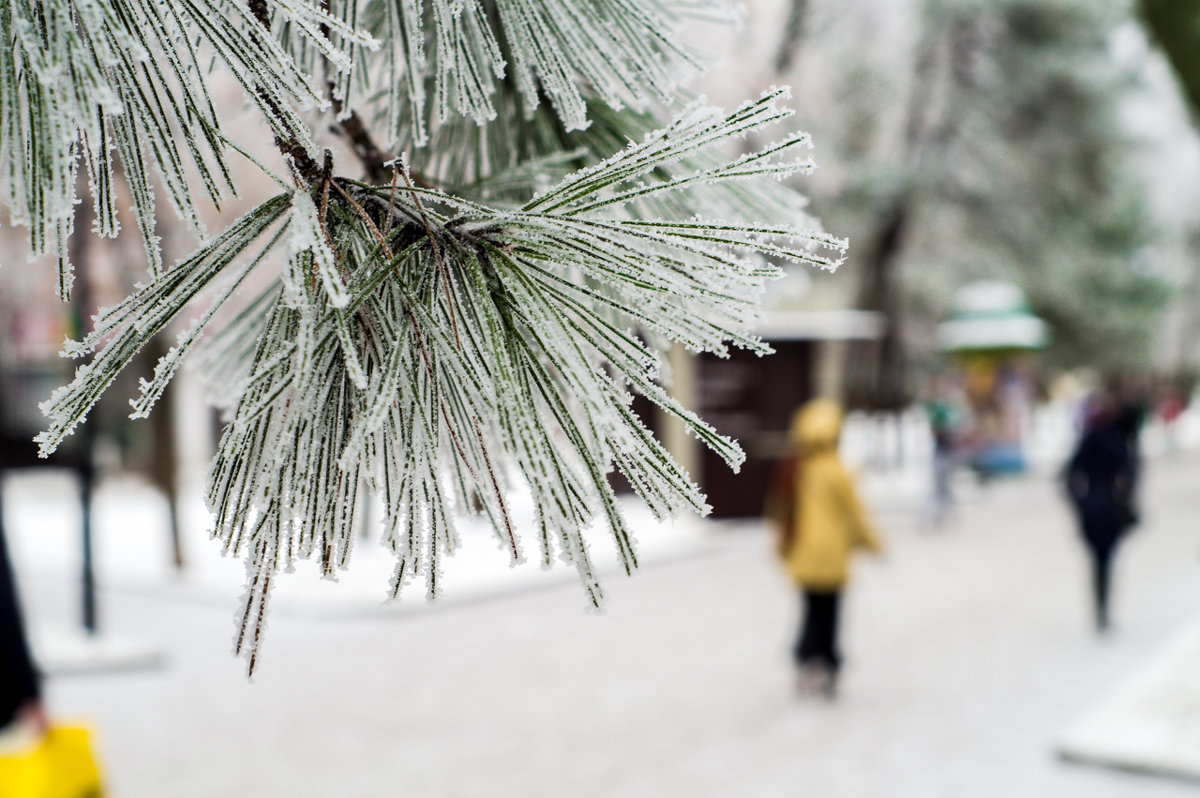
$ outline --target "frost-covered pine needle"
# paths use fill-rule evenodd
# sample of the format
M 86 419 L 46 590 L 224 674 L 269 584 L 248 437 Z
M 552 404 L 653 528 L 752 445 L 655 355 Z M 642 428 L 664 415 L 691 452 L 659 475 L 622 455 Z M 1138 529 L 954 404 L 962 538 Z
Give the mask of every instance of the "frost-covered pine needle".
M 350 561 L 363 488 L 383 505 L 382 544 L 395 556 L 392 597 L 418 581 L 433 599 L 460 540 L 455 519 L 472 514 L 486 519 L 505 558 L 574 565 L 590 605 L 604 597 L 584 532 L 600 519 L 629 571 L 637 565 L 635 538 L 620 514 L 609 476 L 620 470 L 657 518 L 709 511 L 703 493 L 631 410 L 634 395 L 647 397 L 736 469 L 744 459 L 740 448 L 674 399 L 663 386 L 663 348 L 671 342 L 724 357 L 731 345 L 766 354 L 768 347 L 753 335 L 764 287 L 785 261 L 835 269 L 846 243 L 824 233 L 782 179 L 812 169 L 806 136 L 789 133 L 738 158 L 723 155 L 731 141 L 758 140 L 789 116 L 778 88 L 728 113 L 695 101 L 662 126 L 641 108 L 669 99 L 692 56 L 670 35 L 676 19 L 720 4 L 625 0 L 16 0 L 0 7 L 0 59 L 0 165 L 14 218 L 30 228 L 35 251 L 65 252 L 80 161 L 88 177 L 99 235 L 117 235 L 116 183 L 128 186 L 150 265 L 148 281 L 122 302 L 97 314 L 93 331 L 62 354 L 88 360 L 42 406 L 49 423 L 37 440 L 44 456 L 61 444 L 149 338 L 192 318 L 132 401 L 134 417 L 145 416 L 188 356 L 197 359 L 227 420 L 205 491 L 221 548 L 246 562 L 248 586 L 234 644 L 252 671 L 259 659 L 270 594 L 280 572 L 307 558 L 331 578 Z M 223 127 L 205 88 L 212 63 L 231 74 L 261 113 L 296 185 L 244 215 L 169 269 L 159 264 L 154 185 L 202 237 L 196 191 L 216 202 L 235 190 L 225 150 L 249 151 Z M 371 102 L 397 140 L 429 147 L 394 163 L 391 185 L 368 185 L 335 172 L 331 153 L 320 168 L 306 115 L 333 108 L 359 156 L 373 146 L 350 102 Z M 531 529 L 518 528 L 509 501 L 517 486 L 530 491 L 537 512 Z M 367 173 L 378 176 L 387 161 L 363 158 Z M 71 267 L 63 262 L 59 281 L 67 291 Z M 238 296 L 247 284 L 261 287 L 255 298 Z

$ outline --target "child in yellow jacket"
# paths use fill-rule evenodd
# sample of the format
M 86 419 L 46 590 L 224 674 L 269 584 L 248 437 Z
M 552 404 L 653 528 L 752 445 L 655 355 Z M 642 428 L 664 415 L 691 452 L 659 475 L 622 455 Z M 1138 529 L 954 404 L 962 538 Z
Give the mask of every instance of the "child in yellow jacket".
M 790 455 L 782 462 L 771 490 L 766 514 L 773 526 L 780 555 L 788 572 L 802 592 L 803 608 L 801 628 L 792 655 L 807 680 L 831 698 L 835 693 L 841 658 L 837 640 L 838 614 L 841 596 L 849 577 L 849 561 L 854 550 L 860 547 L 879 552 L 881 543 L 859 500 L 852 481 L 839 456 L 838 445 L 844 416 L 840 406 L 830 399 L 814 399 L 794 414 L 789 434 Z

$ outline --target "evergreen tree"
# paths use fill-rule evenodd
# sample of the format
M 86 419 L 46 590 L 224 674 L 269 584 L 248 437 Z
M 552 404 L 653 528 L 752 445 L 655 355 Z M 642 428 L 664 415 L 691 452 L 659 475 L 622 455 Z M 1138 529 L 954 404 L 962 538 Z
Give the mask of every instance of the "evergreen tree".
M 980 8 L 968 17 L 975 41 L 972 69 L 954 102 L 961 117 L 959 133 L 943 153 L 929 211 L 944 218 L 958 214 L 963 238 L 952 244 L 927 233 L 926 256 L 943 266 L 913 280 L 917 294 L 941 280 L 943 285 L 1001 273 L 1023 286 L 1036 313 L 1046 318 L 1054 332 L 1047 359 L 1067 368 L 1087 364 L 1109 373 L 1145 370 L 1151 362 L 1169 285 L 1151 254 L 1163 235 L 1149 205 L 1149 176 L 1137 157 L 1144 147 L 1126 122 L 1127 103 L 1140 92 L 1138 68 L 1114 56 L 1114 33 L 1133 22 L 1128 5 L 1120 2 L 1093 3 L 1082 0 L 1009 0 Z
M 823 281 L 813 304 L 845 303 L 881 312 L 887 330 L 881 340 L 850 344 L 845 361 L 847 403 L 880 410 L 903 407 L 910 397 L 915 366 L 938 364 L 936 326 L 947 317 L 956 287 L 983 278 L 1017 282 L 1054 330 L 1044 361 L 1054 367 L 1090 365 L 1111 373 L 1154 367 L 1174 270 L 1163 252 L 1172 249 L 1171 232 L 1154 195 L 1160 175 L 1146 153 L 1165 150 L 1171 131 L 1147 129 L 1138 107 L 1156 94 L 1147 64 L 1121 55 L 1120 41 L 1138 32 L 1130 4 L 1119 0 L 878 0 L 778 2 L 806 15 L 798 29 L 806 40 L 786 43 L 776 63 L 795 63 L 779 80 L 810 88 L 798 96 L 801 103 L 835 96 L 836 103 L 800 111 L 813 120 L 813 134 L 835 150 L 825 157 L 840 180 L 810 187 L 830 227 L 854 236 L 854 252 L 836 281 Z M 1175 3 L 1146 1 L 1144 5 L 1175 9 Z M 1185 26 L 1171 28 L 1186 41 Z
M 628 570 L 636 565 L 634 545 L 607 479 L 615 465 L 657 515 L 708 510 L 701 492 L 629 409 L 633 391 L 651 399 L 737 468 L 741 450 L 679 404 L 660 386 L 663 349 L 670 342 L 723 355 L 729 345 L 767 352 L 751 330 L 760 294 L 782 260 L 833 268 L 846 243 L 825 234 L 778 179 L 811 169 L 807 136 L 793 134 L 734 158 L 724 145 L 783 121 L 786 89 L 774 89 L 728 114 L 698 101 L 682 104 L 680 80 L 699 60 L 676 36 L 681 23 L 724 13 L 721 3 L 644 0 L 13 0 L 0 6 L 0 163 L 12 220 L 27 227 L 34 253 L 57 253 L 59 294 L 71 292 L 70 235 L 119 235 L 115 183 L 127 184 L 148 263 L 148 279 L 121 303 L 99 311 L 89 334 L 65 345 L 63 355 L 88 360 L 42 405 L 49 422 L 38 441 L 47 455 L 72 432 L 139 349 L 198 303 L 203 309 L 131 400 L 135 416 L 146 416 L 184 359 L 195 354 L 228 418 L 206 489 L 223 551 L 246 560 L 249 583 L 236 646 L 254 669 L 272 581 L 297 559 L 315 558 L 327 575 L 348 564 L 360 484 L 386 507 L 383 542 L 397 557 L 392 595 L 420 576 L 433 597 L 443 560 L 457 548 L 456 512 L 485 516 L 514 562 L 525 558 L 527 532 L 543 563 L 560 556 L 577 567 L 590 603 L 603 598 L 582 531 L 598 516 L 606 521 Z M 279 190 L 221 231 L 204 231 L 198 206 L 237 194 L 231 159 L 250 156 L 255 131 L 225 127 L 207 87 L 216 72 L 231 75 L 270 129 L 278 162 L 254 161 Z M 154 204 L 165 199 L 203 242 L 178 264 L 161 263 Z M 529 488 L 538 512 L 533 530 L 514 529 L 506 497 L 513 485 Z M 94 229 L 72 231 L 79 170 L 86 174 Z M 237 289 L 264 282 L 269 286 L 247 301 Z M 319 146 L 326 128 L 337 133 L 337 147 Z

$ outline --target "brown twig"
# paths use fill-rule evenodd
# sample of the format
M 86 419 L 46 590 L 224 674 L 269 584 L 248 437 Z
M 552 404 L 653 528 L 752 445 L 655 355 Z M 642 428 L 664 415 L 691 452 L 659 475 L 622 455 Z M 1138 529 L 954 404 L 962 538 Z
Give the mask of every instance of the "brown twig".
M 274 99 L 261 86 L 255 85 L 255 92 L 266 105 L 278 124 L 287 131 L 289 139 L 276 134 L 274 140 L 275 145 L 284 156 L 291 159 L 297 171 L 310 183 L 318 182 L 322 174 L 319 166 L 300 142 L 300 138 L 294 130 Z M 270 16 L 266 0 L 248 0 L 249 11 L 269 36 L 271 28 Z M 258 33 L 252 29 L 249 34 L 261 46 Z
M 394 257 L 391 249 L 387 243 L 384 237 L 363 207 L 348 194 L 337 181 L 331 181 L 331 185 L 345 198 L 364 220 L 377 239 L 389 261 Z
M 356 112 L 352 110 L 346 118 L 334 123 L 333 129 L 348 140 L 356 156 L 362 165 L 369 183 L 380 185 L 386 181 L 388 171 L 386 165 L 388 158 L 371 137 L 368 130 Z M 343 105 L 340 100 L 332 96 L 333 85 L 330 81 L 332 105 L 335 115 L 340 115 Z
M 387 213 L 384 222 L 384 235 L 386 236 L 390 231 L 395 204 L 396 192 L 397 192 L 399 171 L 394 161 L 393 163 L 392 176 Z
M 379 185 L 385 181 L 387 174 L 387 157 L 374 141 L 361 119 L 354 110 L 350 110 L 343 119 L 336 121 L 332 127 L 333 131 L 347 139 L 363 167 L 369 182 Z M 337 95 L 335 82 L 329 78 L 329 61 L 323 57 L 322 62 L 326 77 L 327 90 L 335 118 L 342 116 L 344 105 Z M 318 30 L 326 39 L 330 39 L 330 28 L 323 23 Z M 320 8 L 327 13 L 331 10 L 329 0 L 321 0 Z
M 252 14 L 264 28 L 270 30 L 270 19 L 268 6 L 266 0 L 248 0 L 248 8 Z
M 480 446 L 480 450 L 495 494 L 499 503 L 514 561 L 520 561 L 521 555 L 506 503 L 489 456 L 477 417 L 474 422 L 476 436 Z
M 408 172 L 407 166 L 401 161 L 398 166 L 399 171 L 410 191 L 428 234 L 439 270 L 447 300 L 453 334 L 459 349 L 463 349 L 457 326 L 454 298 L 449 281 L 448 272 L 445 266 L 439 246 L 431 224 L 426 214 L 422 203 Z
M 478 482 L 479 478 L 466 454 L 461 441 L 455 431 L 455 427 L 444 399 L 439 395 L 437 399 L 442 416 L 446 423 L 446 429 L 451 439 L 452 444 L 462 462 L 474 481 Z M 416 338 L 421 356 L 431 380 L 436 386 L 436 373 L 421 331 L 420 326 L 409 302 L 405 300 L 405 311 L 409 318 Z M 512 528 L 505 509 L 505 520 L 511 538 L 513 535 Z
M 387 179 L 389 157 L 375 142 L 360 116 L 352 108 L 343 119 L 335 121 L 331 128 L 333 132 L 347 140 L 362 166 L 368 181 L 381 186 Z M 287 130 L 288 137 L 275 135 L 275 145 L 282 154 L 292 159 L 298 172 L 311 184 L 323 179 L 321 168 L 300 143 L 300 137 L 290 126 L 275 100 L 260 87 L 256 87 L 256 92 L 280 126 Z M 269 35 L 271 27 L 270 13 L 267 0 L 247 0 L 249 11 Z M 344 104 L 336 95 L 334 81 L 326 79 L 330 102 L 335 118 L 343 115 Z M 418 174 L 413 177 L 420 186 L 427 188 L 436 187 L 433 182 Z M 330 35 L 329 28 L 323 24 L 319 30 L 327 39 Z M 323 0 L 321 7 L 328 12 L 328 1 Z M 329 64 L 325 61 L 326 71 Z
M 337 260 L 337 252 L 327 226 L 326 220 L 328 205 L 329 187 L 332 181 L 332 154 L 327 148 L 325 152 L 321 180 L 321 201 L 318 211 L 318 222 L 323 236 L 333 255 Z M 312 278 L 314 287 L 318 277 L 316 261 L 314 257 Z

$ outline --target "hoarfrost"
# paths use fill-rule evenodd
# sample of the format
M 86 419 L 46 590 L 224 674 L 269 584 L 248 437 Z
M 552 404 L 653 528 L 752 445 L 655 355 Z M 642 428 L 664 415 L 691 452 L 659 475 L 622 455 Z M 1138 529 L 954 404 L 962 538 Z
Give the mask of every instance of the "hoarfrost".
M 763 354 L 770 348 L 753 334 L 765 285 L 787 261 L 833 270 L 847 243 L 825 233 L 781 180 L 814 169 L 807 135 L 765 132 L 789 117 L 784 86 L 728 112 L 696 100 L 661 126 L 640 110 L 672 98 L 676 79 L 694 59 L 670 34 L 680 18 L 711 13 L 717 4 L 621 0 L 412 0 L 276 0 L 270 6 L 226 0 L 16 1 L 1 8 L 0 97 L 0 131 L 14 146 L 0 148 L 0 165 L 15 218 L 29 226 L 35 251 L 64 253 L 73 221 L 77 172 L 85 168 L 99 235 L 117 235 L 117 177 L 128 187 L 148 264 L 148 279 L 122 302 L 97 314 L 92 333 L 63 345 L 64 357 L 93 357 L 42 405 L 49 423 L 37 440 L 44 456 L 69 435 L 143 344 L 201 306 L 205 309 L 182 331 L 131 402 L 134 418 L 146 415 L 188 356 L 211 378 L 210 396 L 228 421 L 209 471 L 205 495 L 223 553 L 244 559 L 248 577 L 234 645 L 252 670 L 259 659 L 272 585 L 299 560 L 313 560 L 329 580 L 350 561 L 363 491 L 383 506 L 382 542 L 397 559 L 389 596 L 420 580 L 430 601 L 440 596 L 446 562 L 461 546 L 455 518 L 469 513 L 487 520 L 509 562 L 563 560 L 576 567 L 588 606 L 604 600 L 586 537 L 596 525 L 608 531 L 627 571 L 637 567 L 636 539 L 620 513 L 608 476 L 620 470 L 657 518 L 711 510 L 703 493 L 632 410 L 633 395 L 644 396 L 737 470 L 745 457 L 740 447 L 683 406 L 666 387 L 663 348 L 671 343 L 725 357 L 732 346 Z M 247 153 L 222 126 L 207 92 L 202 52 L 235 78 L 291 164 L 294 183 L 212 237 L 203 234 L 197 197 L 218 202 L 234 192 L 226 150 Z M 304 109 L 334 108 L 343 124 L 355 115 L 348 101 L 383 75 L 377 96 L 392 140 L 414 146 L 426 174 L 396 159 L 392 186 L 372 186 L 334 173 L 331 154 L 321 169 Z M 160 263 L 154 213 L 162 198 L 202 237 L 196 252 L 169 268 Z M 593 128 L 568 150 L 513 152 L 486 129 L 518 127 L 540 140 L 554 117 L 567 129 Z M 517 528 L 508 498 L 514 484 L 527 485 L 537 510 L 532 529 Z M 741 140 L 772 142 L 730 160 L 722 145 Z M 59 277 L 64 297 L 73 273 L 63 257 Z M 237 288 L 266 285 L 247 300 Z

